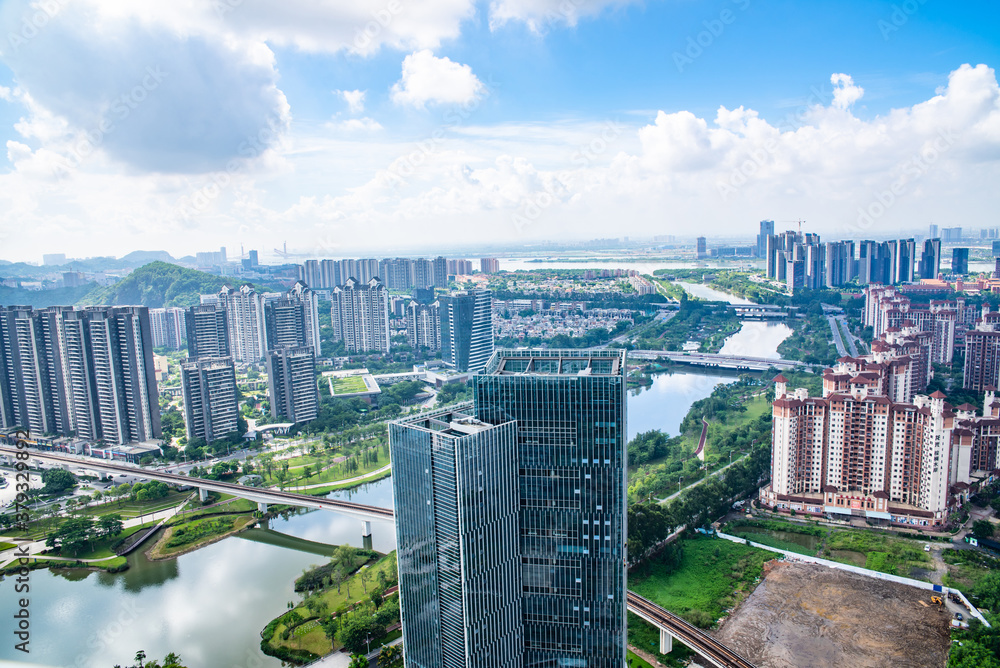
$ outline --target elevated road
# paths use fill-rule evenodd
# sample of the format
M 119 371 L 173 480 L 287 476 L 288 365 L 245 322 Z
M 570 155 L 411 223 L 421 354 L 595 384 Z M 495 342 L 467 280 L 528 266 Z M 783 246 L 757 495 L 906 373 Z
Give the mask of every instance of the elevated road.
M 649 360 L 662 359 L 669 359 L 674 362 L 683 363 L 699 366 L 735 369 L 740 370 L 753 370 L 764 371 L 772 367 L 779 369 L 792 369 L 809 366 L 799 361 L 756 357 L 695 352 L 643 350 L 633 350 L 628 352 L 628 358 Z
M 696 627 L 648 600 L 632 592 L 627 593 L 627 609 L 661 630 L 661 652 L 664 647 L 663 632 L 679 640 L 707 661 L 718 668 L 755 668 L 754 664 Z
M 322 497 L 304 495 L 267 488 L 258 488 L 146 469 L 91 457 L 84 459 L 29 448 L 30 458 L 70 465 L 116 474 L 140 475 L 151 480 L 156 480 L 177 485 L 185 485 L 209 491 L 231 494 L 261 504 L 282 504 L 328 510 L 366 520 L 394 520 L 394 510 Z M 14 447 L 0 445 L 0 454 L 16 456 L 19 450 Z

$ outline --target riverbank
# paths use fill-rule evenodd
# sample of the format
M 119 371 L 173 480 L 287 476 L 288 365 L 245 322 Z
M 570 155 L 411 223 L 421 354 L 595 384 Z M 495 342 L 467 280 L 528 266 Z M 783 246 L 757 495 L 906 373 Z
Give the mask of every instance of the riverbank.
M 256 525 L 257 518 L 243 515 L 223 515 L 200 518 L 174 526 L 166 527 L 153 546 L 145 552 L 146 557 L 152 561 L 171 559 L 212 544 Z

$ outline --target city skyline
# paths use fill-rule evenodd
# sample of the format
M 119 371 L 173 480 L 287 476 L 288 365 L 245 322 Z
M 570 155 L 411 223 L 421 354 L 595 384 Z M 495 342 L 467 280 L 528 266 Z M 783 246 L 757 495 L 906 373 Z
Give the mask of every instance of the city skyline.
M 991 184 L 997 175 L 998 49 L 987 28 L 998 10 L 988 3 L 903 10 L 890 2 L 844 2 L 835 16 L 811 5 L 774 7 L 738 0 L 715 5 L 594 1 L 544 4 L 443 0 L 409 8 L 390 1 L 286 8 L 279 22 L 259 3 L 227 3 L 221 13 L 195 1 L 184 11 L 89 0 L 44 11 L 39 20 L 26 0 L 6 4 L 0 18 L 6 40 L 0 71 L 0 123 L 9 164 L 0 177 L 3 245 L 16 256 L 39 256 L 44 252 L 118 253 L 147 245 L 177 252 L 182 239 L 195 233 L 208 247 L 263 238 L 265 248 L 282 243 L 331 255 L 370 245 L 373 228 L 400 249 L 446 233 L 455 245 L 604 237 L 608 220 L 625 221 L 621 234 L 649 236 L 697 227 L 710 235 L 727 234 L 748 219 L 807 219 L 822 235 L 852 228 L 894 234 L 902 227 L 989 223 Z M 779 35 L 792 59 L 757 47 Z M 837 40 L 791 28 L 822 23 Z M 217 80 L 201 77 L 202 66 L 218 74 Z

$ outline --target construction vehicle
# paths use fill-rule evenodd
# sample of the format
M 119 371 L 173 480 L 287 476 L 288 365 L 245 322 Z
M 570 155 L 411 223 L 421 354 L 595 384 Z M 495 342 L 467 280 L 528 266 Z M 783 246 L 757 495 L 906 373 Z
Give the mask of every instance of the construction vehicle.
M 933 603 L 937 605 L 943 605 L 943 601 L 941 597 L 939 596 L 931 596 L 931 603 Z

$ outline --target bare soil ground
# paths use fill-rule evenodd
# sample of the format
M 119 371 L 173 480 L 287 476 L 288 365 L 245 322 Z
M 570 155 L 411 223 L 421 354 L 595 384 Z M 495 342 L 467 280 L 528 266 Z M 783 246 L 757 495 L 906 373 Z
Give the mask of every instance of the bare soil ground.
M 715 636 L 761 668 L 853 668 L 872 667 L 941 668 L 946 664 L 950 643 L 950 614 L 941 606 L 930 604 L 932 592 L 812 564 L 773 562 L 766 570 L 766 576 L 750 597 L 732 614 Z

